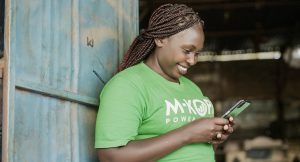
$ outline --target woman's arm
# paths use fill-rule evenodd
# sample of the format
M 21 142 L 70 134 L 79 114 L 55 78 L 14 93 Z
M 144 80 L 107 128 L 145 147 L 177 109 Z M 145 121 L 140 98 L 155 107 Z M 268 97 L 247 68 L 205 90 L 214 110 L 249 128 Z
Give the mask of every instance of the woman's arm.
M 155 161 L 176 150 L 188 144 L 194 143 L 198 143 L 209 142 L 215 144 L 220 143 L 227 139 L 229 133 L 233 131 L 232 127 L 228 126 L 229 122 L 227 119 L 219 118 L 212 118 L 210 119 L 200 119 L 196 120 L 185 126 L 169 132 L 160 136 L 152 138 L 141 140 L 131 141 L 126 145 L 121 147 L 113 148 L 108 148 L 98 149 L 99 158 L 101 162 L 142 162 Z M 223 135 L 219 138 L 216 137 L 218 133 Z M 230 127 L 226 130 L 224 130 L 225 125 Z

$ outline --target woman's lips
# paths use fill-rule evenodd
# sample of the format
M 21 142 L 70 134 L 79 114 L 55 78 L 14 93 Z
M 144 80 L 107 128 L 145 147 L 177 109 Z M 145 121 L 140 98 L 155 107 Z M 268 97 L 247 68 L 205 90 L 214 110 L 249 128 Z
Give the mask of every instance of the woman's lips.
M 187 73 L 188 68 L 179 64 L 177 66 L 180 73 L 183 75 Z

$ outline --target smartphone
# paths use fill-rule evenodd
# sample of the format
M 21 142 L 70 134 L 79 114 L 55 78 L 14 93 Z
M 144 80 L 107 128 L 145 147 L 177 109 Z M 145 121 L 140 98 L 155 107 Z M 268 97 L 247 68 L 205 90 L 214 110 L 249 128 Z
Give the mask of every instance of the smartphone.
M 229 118 L 230 116 L 235 117 L 237 116 L 248 107 L 251 103 L 249 101 L 243 100 L 239 100 L 235 105 L 230 108 L 227 112 L 222 115 L 223 118 Z

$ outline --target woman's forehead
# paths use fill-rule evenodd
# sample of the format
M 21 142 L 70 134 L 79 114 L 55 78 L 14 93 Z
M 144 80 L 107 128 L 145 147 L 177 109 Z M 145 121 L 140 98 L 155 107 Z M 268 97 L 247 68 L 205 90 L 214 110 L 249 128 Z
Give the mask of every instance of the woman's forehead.
M 203 30 L 201 25 L 195 24 L 195 25 L 191 27 L 179 32 L 179 33 L 173 35 L 169 38 L 174 39 L 174 38 L 177 39 L 182 39 L 186 37 L 195 37 L 200 36 L 204 37 L 204 35 Z
M 175 44 L 173 45 L 189 48 L 194 48 L 198 50 L 200 50 L 203 48 L 204 40 L 204 34 L 202 28 L 203 27 L 193 26 L 174 35 L 168 38 L 171 44 Z

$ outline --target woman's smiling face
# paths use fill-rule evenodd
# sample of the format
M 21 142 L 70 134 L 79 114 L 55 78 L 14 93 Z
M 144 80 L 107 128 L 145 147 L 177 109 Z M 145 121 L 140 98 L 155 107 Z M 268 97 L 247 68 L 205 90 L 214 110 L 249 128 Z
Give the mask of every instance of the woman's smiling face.
M 156 45 L 156 49 L 154 50 L 153 57 L 148 57 L 154 59 L 155 64 L 152 64 L 151 68 L 157 72 L 169 81 L 178 82 L 178 78 L 183 75 L 187 73 L 188 68 L 196 64 L 198 55 L 200 51 L 203 47 L 204 41 L 204 35 L 203 30 L 201 24 L 196 24 L 189 28 L 167 38 L 161 39 L 156 39 L 155 41 Z

